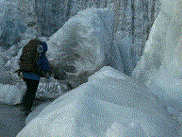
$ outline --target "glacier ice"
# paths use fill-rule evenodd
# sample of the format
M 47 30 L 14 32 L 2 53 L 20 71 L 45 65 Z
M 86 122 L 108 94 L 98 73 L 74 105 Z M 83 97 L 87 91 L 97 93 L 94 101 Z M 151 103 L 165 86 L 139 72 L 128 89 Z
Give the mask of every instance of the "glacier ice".
M 103 66 L 104 58 L 104 52 L 105 48 L 109 48 L 110 47 L 109 42 L 111 37 L 112 29 L 112 24 L 113 16 L 112 12 L 108 9 L 101 10 L 99 9 L 93 8 L 86 11 L 79 12 L 76 16 L 75 16 L 68 20 L 63 27 L 59 30 L 52 36 L 51 36 L 49 41 L 48 42 L 48 46 L 49 50 L 47 54 L 51 64 L 55 67 L 62 68 L 60 67 L 67 66 L 75 66 L 76 70 L 76 73 L 70 73 L 70 76 L 71 75 L 69 79 L 76 79 L 74 84 L 78 86 L 84 77 L 89 77 L 86 75 L 91 74 L 102 66 Z M 104 16 L 102 15 L 105 14 L 108 16 L 105 16 L 104 21 L 102 20 L 100 15 Z M 105 20 L 107 20 L 106 24 L 104 25 Z M 80 80 L 79 77 L 83 77 Z M 108 29 L 104 28 L 107 27 Z M 77 80 L 78 83 L 76 83 Z
M 22 97 L 24 94 L 23 90 L 19 89 L 17 86 L 6 84 L 2 84 L 1 82 L 0 87 L 0 101 L 4 103 L 11 104 L 17 104 L 21 102 L 22 98 Z
M 47 42 L 48 44 L 49 50 L 47 54 L 51 64 L 53 65 L 53 68 L 58 68 L 56 71 L 63 68 L 75 68 L 73 72 L 66 73 L 68 74 L 67 80 L 75 87 L 87 81 L 88 76 L 89 76 L 99 69 L 105 65 L 109 65 L 118 70 L 124 73 L 124 69 L 131 73 L 132 67 L 130 63 L 132 59 L 128 58 L 126 59 L 121 55 L 125 56 L 126 55 L 130 56 L 130 52 L 131 46 L 126 41 L 125 43 L 120 41 L 113 43 L 113 30 L 112 32 L 113 24 L 114 19 L 112 10 L 108 8 L 102 9 L 90 8 L 80 12 L 75 16 L 69 19 L 62 28 L 58 30 L 55 34 L 51 36 L 49 41 Z M 126 65 L 123 66 L 124 61 Z M 124 48 L 123 44 L 126 44 Z
M 118 71 L 108 66 L 109 67 L 104 67 L 89 78 L 88 82 L 85 83 L 64 95 L 58 98 L 47 106 L 47 107 L 40 112 L 39 115 L 29 122 L 26 126 L 16 137 L 31 136 L 37 137 L 50 136 L 72 136 L 76 137 L 85 136 L 94 136 L 92 137 L 100 136 L 104 137 L 113 136 L 117 137 L 124 136 L 131 137 L 136 136 L 147 137 L 145 136 L 153 137 L 151 136 L 160 137 L 173 136 L 178 135 L 176 131 L 178 124 L 168 116 L 165 110 L 162 106 L 157 100 L 146 86 L 139 83 L 133 79 Z
M 143 55 L 137 65 L 132 74 L 132 77 L 136 79 L 141 82 L 143 82 L 149 87 L 153 90 L 154 94 L 158 96 L 161 101 L 166 105 L 171 105 L 177 107 L 178 109 L 182 109 L 182 62 L 181 54 L 182 42 L 181 44 L 182 38 L 182 4 L 181 0 L 176 0 L 172 2 L 169 0 L 163 0 L 161 10 L 151 29 L 148 41 L 146 43 Z

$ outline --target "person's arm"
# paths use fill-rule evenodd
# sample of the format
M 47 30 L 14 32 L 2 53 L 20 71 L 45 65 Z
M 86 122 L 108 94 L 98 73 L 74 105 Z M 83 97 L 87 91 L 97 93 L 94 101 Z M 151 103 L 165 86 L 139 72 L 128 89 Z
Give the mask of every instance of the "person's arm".
M 39 70 L 43 72 L 45 75 L 51 75 L 51 72 L 52 70 L 49 63 L 47 58 L 45 54 L 42 54 L 40 57 L 38 62 Z M 47 74 L 47 73 L 48 73 L 49 74 Z

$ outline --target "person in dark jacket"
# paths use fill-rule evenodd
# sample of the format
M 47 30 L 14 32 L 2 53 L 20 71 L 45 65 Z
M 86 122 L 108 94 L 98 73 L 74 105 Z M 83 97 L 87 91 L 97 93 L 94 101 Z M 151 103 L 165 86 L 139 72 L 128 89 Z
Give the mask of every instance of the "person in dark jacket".
M 47 58 L 46 55 L 45 55 L 48 49 L 47 44 L 45 42 L 41 42 L 41 46 L 40 44 L 37 48 L 37 52 L 39 53 L 39 57 L 37 62 L 37 66 L 38 66 L 41 73 L 41 74 L 33 72 L 22 72 L 23 77 L 22 75 L 24 81 L 25 81 L 27 88 L 27 89 L 22 101 L 23 109 L 20 110 L 23 111 L 24 111 L 26 116 L 27 115 L 31 112 L 32 105 L 33 107 L 33 102 L 35 99 L 36 93 L 38 88 L 40 77 L 45 76 L 43 77 L 48 77 L 50 76 L 51 68 L 50 66 Z

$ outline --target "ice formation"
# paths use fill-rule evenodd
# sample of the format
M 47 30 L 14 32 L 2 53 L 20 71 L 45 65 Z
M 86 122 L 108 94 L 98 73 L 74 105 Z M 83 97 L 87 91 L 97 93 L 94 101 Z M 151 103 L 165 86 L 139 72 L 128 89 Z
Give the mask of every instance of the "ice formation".
M 147 87 L 137 82 L 131 78 L 120 72 L 110 67 L 103 67 L 102 69 L 90 77 L 87 83 L 83 84 L 66 94 L 60 97 L 53 102 L 40 112 L 40 114 L 28 123 L 26 127 L 17 135 L 17 137 L 30 136 L 38 137 L 49 136 L 68 136 L 72 137 L 89 136 L 96 137 L 100 136 L 105 137 L 118 137 L 122 136 L 127 137 L 132 137 L 136 136 L 143 137 L 149 136 L 148 137 L 156 136 L 154 137 L 162 137 L 173 136 L 177 135 L 176 129 L 178 128 L 178 124 L 168 116 L 166 112 Z
M 17 44 L 20 40 L 22 36 L 21 36 L 27 29 L 28 28 L 35 29 L 36 26 L 33 28 L 32 24 L 36 24 L 37 20 L 33 7 L 33 1 L 17 0 L 1 0 L 0 5 L 1 9 L 0 7 L 0 35 L 1 39 L 0 40 L 2 45 L 1 46 L 6 49 L 13 45 L 13 44 Z
M 62 70 L 66 71 L 67 75 L 66 80 L 61 83 L 70 83 L 73 88 L 87 81 L 88 77 L 105 65 L 109 65 L 118 70 L 122 72 L 126 70 L 131 73 L 132 67 L 132 61 L 130 53 L 131 46 L 128 39 L 122 40 L 118 34 L 116 44 L 112 45 L 112 30 L 113 14 L 112 10 L 108 8 L 102 9 L 90 8 L 79 13 L 66 22 L 64 26 L 53 35 L 47 43 L 49 49 L 47 54 L 50 61 L 54 69 L 54 72 L 59 72 L 57 77 L 60 79 L 63 77 Z M 17 61 L 21 54 L 21 49 L 16 57 L 11 56 L 5 64 L 6 69 L 11 73 L 18 69 Z M 28 28 L 22 36 L 22 40 L 19 44 L 18 50 L 25 45 L 30 39 L 35 38 L 36 32 Z M 2 81 L 3 81 L 9 78 L 3 76 L 5 74 L 3 71 L 2 76 Z M 2 52 L 3 55 L 7 56 L 11 52 Z
M 182 46 L 182 4 L 181 0 L 176 0 L 172 2 L 169 0 L 163 0 L 162 7 L 157 19 L 156 19 L 152 28 L 142 56 L 134 71 L 132 76 L 139 81 L 146 83 L 147 86 L 153 89 L 154 93 L 159 97 L 159 99 L 166 103 L 164 105 L 171 105 L 182 109 L 182 51 L 181 53 Z
M 59 69 L 67 67 L 67 68 L 72 67 L 72 72 L 69 73 L 68 78 L 71 82 L 73 86 L 77 86 L 82 83 L 92 74 L 106 64 L 110 65 L 114 68 L 123 72 L 123 62 L 121 56 L 121 54 L 116 45 L 111 46 L 112 38 L 112 32 L 113 12 L 109 8 L 101 9 L 91 8 L 78 13 L 77 15 L 68 20 L 63 27 L 54 34 L 50 39 L 48 43 L 49 50 L 47 54 L 50 61 L 53 66 L 59 68 Z
M 17 86 L 6 84 L 0 84 L 0 101 L 4 103 L 11 104 L 16 104 L 21 102 L 23 94 L 24 94 L 22 90 L 20 90 Z
M 181 1 L 177 0 L 172 3 L 168 0 L 163 2 L 162 9 L 152 28 L 149 38 L 146 44 L 144 53 L 133 74 L 135 80 L 123 74 L 124 68 L 121 55 L 118 49 L 117 45 L 111 45 L 112 35 L 112 25 L 113 17 L 112 12 L 108 9 L 88 9 L 79 13 L 68 21 L 65 25 L 52 36 L 48 42 L 49 50 L 48 57 L 54 67 L 60 69 L 67 71 L 68 78 L 76 88 L 57 99 L 46 107 L 44 105 L 39 108 L 41 112 L 35 111 L 29 115 L 35 114 L 35 118 L 27 119 L 28 125 L 16 136 L 20 137 L 29 136 L 93 136 L 101 136 L 108 137 L 113 136 L 117 137 L 124 136 L 131 137 L 135 136 L 144 137 L 163 137 L 170 136 L 178 137 L 178 132 L 179 122 L 173 120 L 166 111 L 153 93 L 159 97 L 165 104 L 174 106 L 178 108 L 182 107 L 181 94 L 182 89 L 181 72 L 181 14 Z M 2 98 L 12 103 L 15 96 L 19 100 L 20 94 L 14 94 L 18 89 L 14 86 L 1 84 L 1 95 L 7 94 L 6 90 L 12 92 L 10 98 Z M 178 112 L 172 108 L 168 106 L 168 111 Z M 137 81 L 144 82 L 148 87 L 137 82 Z M 11 62 L 6 67 L 15 66 Z M 109 65 L 113 67 L 103 67 L 105 65 Z M 131 47 L 126 47 L 126 51 Z M 97 71 L 102 67 L 100 71 Z M 84 82 L 86 83 L 79 85 Z

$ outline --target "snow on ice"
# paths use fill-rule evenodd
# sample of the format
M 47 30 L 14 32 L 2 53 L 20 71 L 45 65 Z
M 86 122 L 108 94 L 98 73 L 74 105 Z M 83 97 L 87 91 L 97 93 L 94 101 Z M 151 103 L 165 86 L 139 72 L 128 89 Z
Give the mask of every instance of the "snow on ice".
M 74 137 L 87 136 L 92 136 L 96 137 L 100 136 L 105 137 L 109 136 L 118 137 L 123 136 L 132 137 L 136 136 L 143 137 L 149 136 L 162 137 L 169 137 L 177 135 L 176 129 L 179 125 L 167 115 L 165 110 L 156 99 L 153 95 L 151 91 L 145 86 L 136 82 L 136 81 L 122 73 L 110 67 L 104 67 L 99 71 L 97 72 L 89 78 L 88 82 L 81 85 L 75 89 L 57 99 L 40 112 L 40 114 L 27 124 L 27 125 L 16 137 L 27 137 L 32 136 L 36 137 L 51 136 L 70 136 Z

